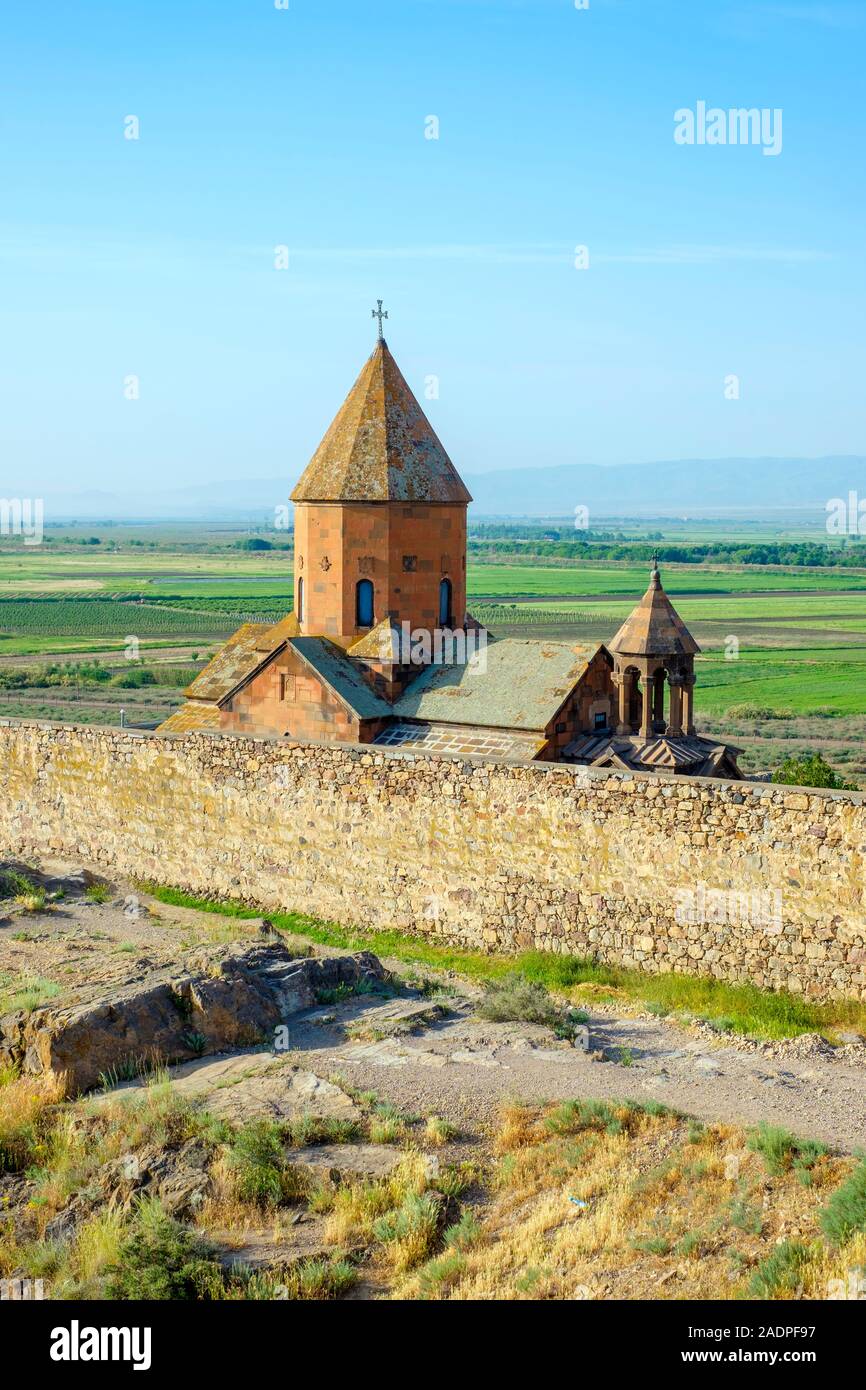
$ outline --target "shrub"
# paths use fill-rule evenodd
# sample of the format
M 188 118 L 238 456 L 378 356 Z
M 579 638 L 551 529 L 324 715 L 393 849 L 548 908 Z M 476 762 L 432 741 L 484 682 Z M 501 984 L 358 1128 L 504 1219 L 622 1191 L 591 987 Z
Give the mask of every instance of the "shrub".
M 772 781 L 776 783 L 809 787 L 848 790 L 856 790 L 855 784 L 847 782 L 840 778 L 819 752 L 799 758 L 792 756 L 786 757 L 773 774 Z
M 727 717 L 754 720 L 787 720 L 794 718 L 793 711 L 786 709 L 781 709 L 749 703 L 741 703 L 728 708 L 726 712 Z
M 382 1217 L 373 1224 L 373 1235 L 388 1248 L 389 1257 L 395 1269 L 399 1271 L 410 1269 L 423 1261 L 431 1252 L 436 1239 L 439 1225 L 440 1206 L 436 1199 L 429 1194 L 408 1193 L 400 1206 Z
M 166 1214 L 158 1203 L 142 1204 L 134 1222 L 132 1233 L 120 1244 L 117 1263 L 108 1267 L 108 1298 L 122 1300 L 194 1300 L 206 1295 L 205 1290 L 219 1279 L 219 1267 L 209 1255 L 209 1249 L 199 1237 Z
M 749 1293 L 756 1298 L 768 1299 L 773 1298 L 784 1292 L 795 1292 L 800 1282 L 801 1269 L 808 1259 L 808 1249 L 802 1243 L 794 1241 L 785 1241 L 760 1263 L 754 1272 L 749 1284 Z
M 863 1159 L 846 1181 L 835 1191 L 822 1211 L 819 1218 L 822 1231 L 829 1241 L 840 1246 L 854 1235 L 866 1231 L 866 1159 Z
M 232 1176 L 235 1193 L 239 1199 L 264 1207 L 273 1206 L 302 1195 L 303 1185 L 299 1174 L 286 1163 L 280 1126 L 266 1119 L 257 1119 L 250 1122 L 237 1132 L 228 1150 L 227 1163 Z
M 147 686 L 157 685 L 156 675 L 151 671 L 146 669 L 140 669 L 119 674 L 112 677 L 109 683 L 112 687 L 124 689 L 137 689 Z
M 827 1151 L 825 1146 L 814 1140 L 801 1140 L 786 1130 L 762 1123 L 748 1136 L 748 1147 L 762 1156 L 768 1172 L 778 1176 L 792 1167 L 803 1177 Z
M 488 983 L 484 998 L 477 1008 L 478 1015 L 485 1020 L 497 1022 L 525 1022 L 542 1024 L 553 1027 L 561 1020 L 561 1014 L 543 985 L 515 972 Z

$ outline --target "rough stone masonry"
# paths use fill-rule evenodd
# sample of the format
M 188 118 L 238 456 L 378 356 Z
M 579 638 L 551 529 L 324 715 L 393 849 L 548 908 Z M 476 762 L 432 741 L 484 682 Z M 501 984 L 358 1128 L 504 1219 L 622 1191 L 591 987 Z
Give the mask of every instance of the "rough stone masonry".
M 866 997 L 866 919 L 863 892 L 866 810 L 863 795 L 544 764 L 426 756 L 359 745 L 324 745 L 207 734 L 161 735 L 3 720 L 0 729 L 5 785 L 0 804 L 0 854 L 78 857 L 119 874 L 370 928 L 395 927 L 471 948 L 515 952 L 529 947 L 578 955 L 652 971 L 684 971 L 794 991 L 817 999 L 840 995 Z M 780 909 L 774 916 L 750 913 L 747 904 L 771 893 Z M 688 896 L 715 909 L 682 913 Z

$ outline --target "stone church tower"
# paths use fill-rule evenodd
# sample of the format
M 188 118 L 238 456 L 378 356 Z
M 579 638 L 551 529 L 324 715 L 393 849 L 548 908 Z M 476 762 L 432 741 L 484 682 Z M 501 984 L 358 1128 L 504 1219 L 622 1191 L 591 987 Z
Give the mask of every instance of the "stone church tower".
M 382 623 L 386 645 L 390 627 L 397 635 L 405 622 L 413 629 L 463 628 L 466 617 L 466 517 L 470 495 L 405 380 L 380 332 L 380 339 L 290 497 L 295 504 L 295 611 L 301 635 L 318 634 L 346 649 Z
M 648 592 L 609 646 L 509 638 L 492 640 L 466 610 L 466 552 L 468 491 L 395 362 L 382 335 L 380 302 L 378 342 L 291 495 L 295 506 L 293 609 L 275 623 L 243 623 L 186 689 L 187 702 L 159 727 L 167 735 L 206 731 L 330 744 L 349 743 L 526 761 L 569 761 L 594 765 L 739 778 L 735 749 L 695 736 L 692 712 L 695 644 L 664 592 L 655 566 Z
M 694 735 L 693 694 L 695 682 L 694 657 L 701 649 L 677 613 L 662 586 L 660 573 L 654 556 L 649 586 L 641 601 L 607 646 L 614 659 L 613 681 L 617 691 L 617 735 L 638 734 L 645 742 L 660 733 L 675 737 Z M 666 685 L 669 692 L 667 717 L 665 709 Z

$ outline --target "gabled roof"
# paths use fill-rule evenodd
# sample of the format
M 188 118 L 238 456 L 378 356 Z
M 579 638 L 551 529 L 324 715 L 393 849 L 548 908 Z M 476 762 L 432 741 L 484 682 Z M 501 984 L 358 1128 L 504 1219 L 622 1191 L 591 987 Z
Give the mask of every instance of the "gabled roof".
M 272 626 L 265 627 L 261 636 L 257 642 L 257 650 L 264 653 L 269 653 L 273 651 L 288 639 L 299 634 L 300 628 L 295 612 L 293 610 Z
M 461 665 L 445 664 L 429 666 L 407 689 L 393 707 L 393 714 L 399 718 L 494 728 L 545 730 L 586 670 L 599 647 L 583 647 L 564 642 L 511 639 L 501 639 L 478 652 L 476 661 Z
M 649 587 L 638 605 L 607 646 L 608 650 L 622 656 L 658 656 L 691 655 L 699 652 L 700 648 L 677 613 L 662 586 L 658 568 L 654 567 L 651 573 Z
M 358 657 L 385 662 L 401 662 L 401 630 L 393 618 L 386 617 L 346 649 L 351 657 Z
M 219 702 L 223 700 L 261 664 L 264 658 L 257 644 L 273 625 L 256 623 L 246 623 L 241 626 L 226 642 L 186 689 L 185 694 L 192 699 Z
M 403 376 L 383 339 L 379 341 L 292 493 L 293 502 L 331 501 L 467 503 L 472 499 Z
M 315 637 L 295 637 L 289 644 L 360 719 L 374 719 L 389 716 L 392 712 L 392 706 L 376 693 L 345 654 L 327 639 Z
M 622 770 L 665 771 L 688 775 L 738 777 L 742 776 L 737 766 L 737 756 L 742 750 L 733 746 L 717 743 L 697 735 L 679 736 L 658 735 L 647 742 L 637 735 L 620 736 L 605 733 L 580 735 L 563 749 L 564 760 L 597 767 L 614 767 Z

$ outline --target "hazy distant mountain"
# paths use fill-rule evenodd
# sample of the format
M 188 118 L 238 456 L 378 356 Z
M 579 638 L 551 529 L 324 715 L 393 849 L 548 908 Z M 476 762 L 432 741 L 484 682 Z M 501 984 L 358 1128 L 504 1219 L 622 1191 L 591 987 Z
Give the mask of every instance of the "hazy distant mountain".
M 478 513 L 510 515 L 565 515 L 581 504 L 598 513 L 623 515 L 639 509 L 684 512 L 728 508 L 823 508 L 830 497 L 845 496 L 852 488 L 866 498 L 866 457 L 855 456 L 814 459 L 754 458 L 673 461 L 605 467 L 582 465 L 519 469 L 465 477 Z
M 854 491 L 866 499 L 866 456 L 813 458 L 742 458 L 668 461 L 617 466 L 569 465 L 499 470 L 482 474 L 462 473 L 474 499 L 473 513 L 488 516 L 562 516 L 572 514 L 576 506 L 586 506 L 594 516 L 622 516 L 651 513 L 697 514 L 727 509 L 807 509 L 823 511 L 827 500 Z M 295 478 L 229 480 L 140 495 L 92 491 L 75 494 L 45 493 L 47 519 L 79 517 L 93 520 L 159 518 L 263 521 L 274 516 L 274 508 L 286 503 Z

